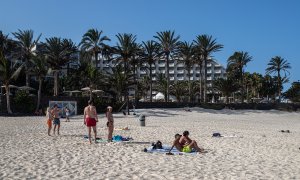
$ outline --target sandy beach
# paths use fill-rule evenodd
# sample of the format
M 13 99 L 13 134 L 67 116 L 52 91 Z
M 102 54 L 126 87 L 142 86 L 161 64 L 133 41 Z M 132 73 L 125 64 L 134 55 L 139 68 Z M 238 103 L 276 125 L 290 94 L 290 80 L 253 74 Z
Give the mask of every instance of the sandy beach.
M 83 138 L 88 132 L 83 124 L 82 116 L 71 117 L 71 122 L 61 122 L 61 135 L 48 137 L 45 117 L 0 117 L 0 179 L 177 179 L 300 179 L 300 112 L 294 112 L 241 110 L 223 110 L 217 111 L 198 108 L 191 108 L 191 112 L 187 112 L 182 109 L 151 109 L 137 110 L 137 114 L 146 114 L 146 127 L 140 127 L 138 117 L 131 115 L 125 116 L 120 113 L 114 115 L 116 128 L 130 127 L 128 131 L 120 130 L 114 131 L 114 135 L 131 136 L 134 140 L 129 143 L 116 142 L 112 143 L 100 143 L 89 145 L 88 141 Z M 150 146 L 152 142 L 159 140 L 164 144 L 171 144 L 174 138 L 175 133 L 181 133 L 185 130 L 189 130 L 191 138 L 196 140 L 200 146 L 206 148 L 209 153 L 193 155 L 188 154 L 168 156 L 164 154 L 142 152 L 143 149 Z M 97 126 L 98 137 L 106 138 L 107 132 L 105 125 L 106 119 L 103 114 L 99 114 L 100 120 Z M 213 132 L 218 132 L 225 136 L 221 138 L 211 138 Z M 283 133 L 279 130 L 290 130 L 291 133 Z

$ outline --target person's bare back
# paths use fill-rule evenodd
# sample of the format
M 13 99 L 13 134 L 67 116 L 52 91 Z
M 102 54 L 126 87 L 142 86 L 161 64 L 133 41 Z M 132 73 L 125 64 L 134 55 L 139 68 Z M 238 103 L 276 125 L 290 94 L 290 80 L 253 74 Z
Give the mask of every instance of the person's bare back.
M 97 117 L 96 109 L 95 106 L 94 106 L 88 105 L 90 106 L 85 107 L 84 112 L 85 116 L 89 118 L 96 118 L 94 119 L 98 120 Z
M 183 146 L 179 143 L 179 139 L 181 138 L 178 138 L 174 140 L 173 144 L 176 148 L 177 150 L 181 152 L 183 148 Z

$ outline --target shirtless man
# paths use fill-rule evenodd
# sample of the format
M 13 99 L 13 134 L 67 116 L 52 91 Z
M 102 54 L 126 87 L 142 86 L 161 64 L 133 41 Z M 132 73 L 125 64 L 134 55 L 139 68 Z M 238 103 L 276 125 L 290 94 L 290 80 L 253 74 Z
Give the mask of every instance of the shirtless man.
M 60 125 L 60 121 L 59 114 L 61 110 L 57 108 L 59 107 L 58 106 L 56 103 L 53 107 L 52 111 L 51 112 L 52 115 L 54 119 L 53 120 L 54 130 L 53 128 L 53 133 L 55 136 L 55 131 L 57 125 L 58 129 L 57 127 L 57 133 L 59 136 Z
M 204 151 L 204 149 L 198 147 L 198 146 L 195 140 L 191 140 L 188 136 L 189 136 L 189 132 L 188 131 L 184 131 L 182 136 L 180 137 L 179 142 L 183 147 L 182 150 L 184 152 L 190 153 L 192 150 L 193 147 L 197 152 L 201 152 L 200 153 Z
M 87 126 L 88 130 L 88 135 L 90 144 L 92 143 L 91 140 L 91 128 L 93 128 L 93 130 L 95 138 L 95 142 L 96 144 L 96 139 L 97 133 L 96 128 L 96 124 L 98 121 L 98 119 L 96 109 L 94 105 L 93 107 L 93 103 L 90 99 L 88 102 L 88 106 L 86 108 L 85 106 L 84 113 L 84 124 Z
M 177 150 L 181 152 L 182 152 L 183 147 L 179 142 L 179 141 L 181 137 L 181 135 L 180 134 L 176 134 L 175 137 L 175 139 L 171 148 L 167 154 L 172 154 L 171 151 L 175 146 Z

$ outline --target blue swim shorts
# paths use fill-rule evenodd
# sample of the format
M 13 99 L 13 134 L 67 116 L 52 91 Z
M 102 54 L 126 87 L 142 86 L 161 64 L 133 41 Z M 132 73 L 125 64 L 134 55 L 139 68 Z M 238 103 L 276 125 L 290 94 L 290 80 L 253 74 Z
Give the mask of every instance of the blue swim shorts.
M 58 118 L 54 118 L 53 123 L 55 125 L 60 125 L 60 119 Z

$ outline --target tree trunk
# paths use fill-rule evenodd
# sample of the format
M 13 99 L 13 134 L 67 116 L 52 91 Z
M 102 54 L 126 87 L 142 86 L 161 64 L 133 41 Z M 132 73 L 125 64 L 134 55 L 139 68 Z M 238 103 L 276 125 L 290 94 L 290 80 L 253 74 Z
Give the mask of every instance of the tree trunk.
M 28 60 L 25 59 L 25 68 L 26 82 L 26 86 L 28 86 L 29 88 L 30 84 L 30 76 L 28 70 Z
M 170 82 L 169 75 L 169 53 L 166 54 L 167 61 L 166 62 L 166 66 L 167 70 L 166 71 L 167 85 L 167 92 L 165 93 L 168 93 L 164 96 L 166 96 L 166 102 L 169 102 L 169 86 Z
M 95 60 L 95 66 L 97 70 L 98 67 L 98 53 L 96 52 L 94 52 Z
M 189 96 L 189 103 L 191 103 L 191 89 L 190 76 L 190 70 L 192 69 L 189 69 L 188 72 L 188 82 Z
M 9 84 L 5 84 L 6 95 L 6 99 L 7 109 L 8 114 L 12 114 L 12 111 L 10 105 L 10 95 L 9 97 L 10 91 Z
M 204 91 L 203 96 L 203 100 L 205 104 L 207 101 L 207 58 L 205 55 L 204 60 L 204 80 L 203 93 Z
M 200 82 L 199 86 L 200 90 L 199 89 L 200 93 L 199 91 L 200 95 L 199 93 L 200 102 L 202 102 L 202 92 L 203 94 L 202 89 L 202 83 L 203 85 L 202 80 L 203 76 L 202 75 L 203 62 L 200 62 L 199 65 L 199 84 Z
M 58 72 L 59 71 L 55 70 L 54 75 L 54 96 L 58 96 Z
M 282 88 L 281 80 L 280 71 L 277 71 L 278 77 L 278 87 L 279 85 L 278 90 L 278 100 L 280 104 L 281 102 L 281 86 Z
M 243 72 L 241 68 L 240 74 L 241 78 L 240 76 L 241 90 L 241 102 L 244 103 L 244 85 L 243 76 Z
M 150 102 L 152 102 L 152 66 L 150 63 Z M 146 100 L 146 99 L 145 98 L 145 100 Z
M 40 76 L 38 80 L 39 82 L 38 97 L 37 101 L 36 112 L 40 111 L 39 110 L 41 98 L 41 94 L 42 84 L 42 79 Z
M 90 99 L 88 100 L 92 101 L 93 100 L 92 89 L 90 87 Z

